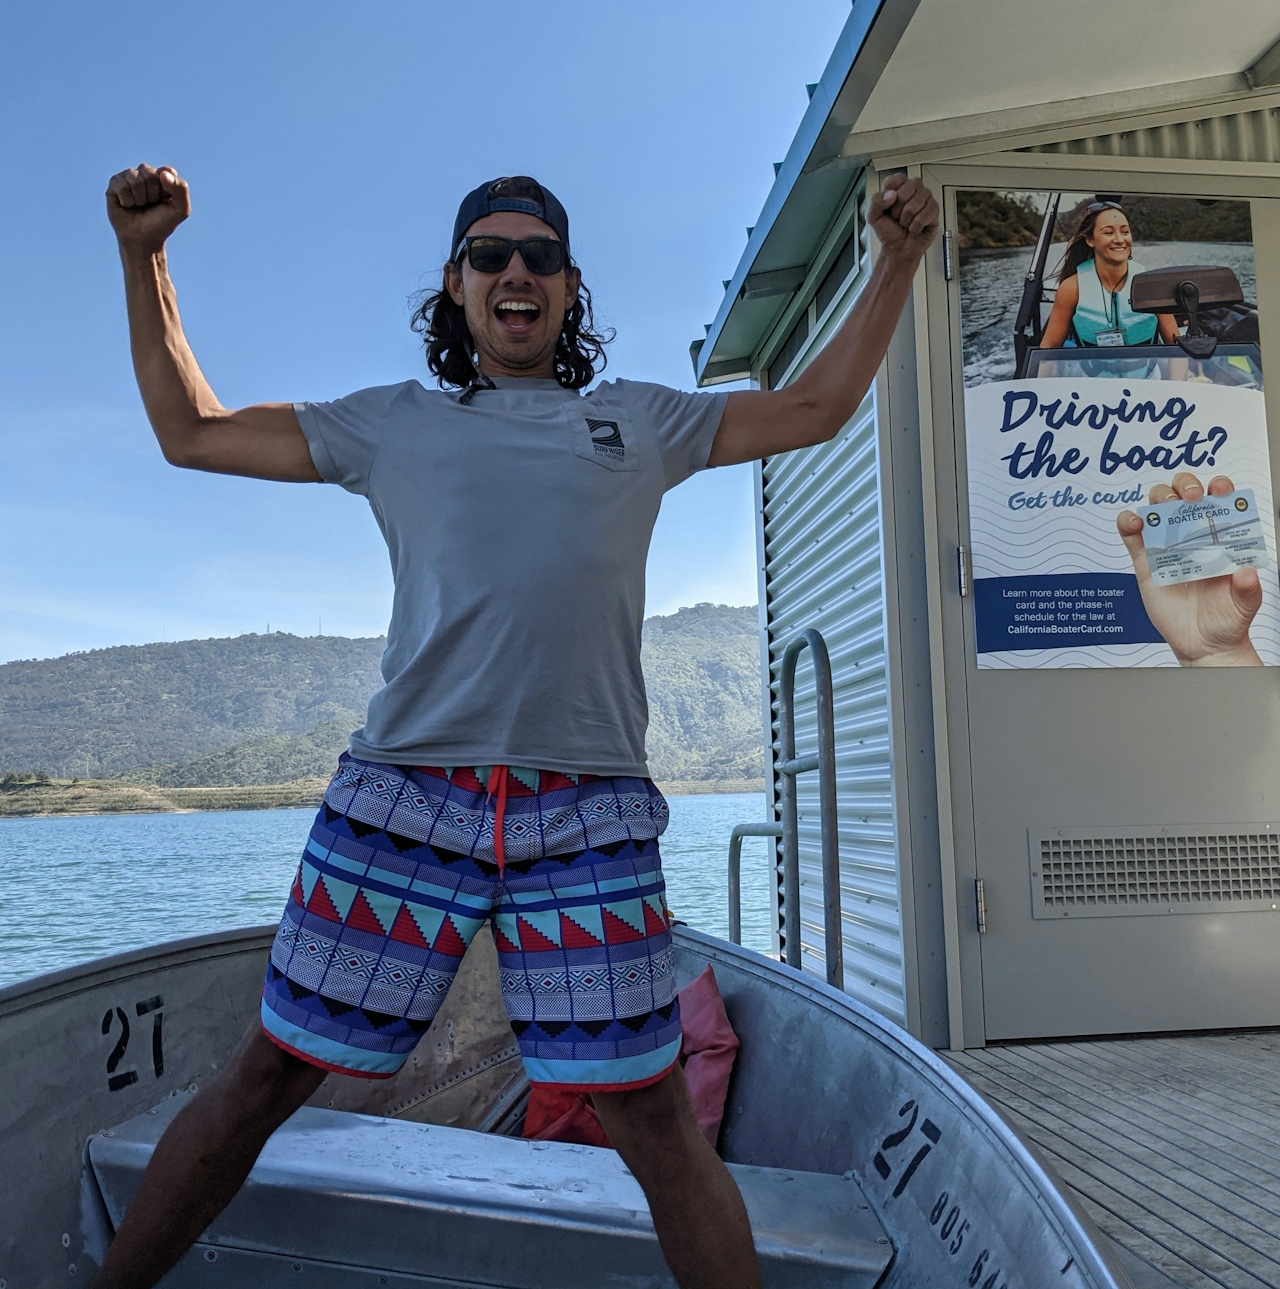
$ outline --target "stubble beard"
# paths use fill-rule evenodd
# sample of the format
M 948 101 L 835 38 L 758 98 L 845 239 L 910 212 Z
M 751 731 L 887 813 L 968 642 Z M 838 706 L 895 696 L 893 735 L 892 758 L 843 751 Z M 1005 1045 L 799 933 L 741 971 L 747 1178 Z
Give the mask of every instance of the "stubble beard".
M 532 344 L 507 343 L 499 336 L 495 336 L 488 325 L 489 320 L 486 314 L 480 327 L 476 325 L 476 321 L 468 317 L 468 322 L 476 349 L 477 358 L 486 358 L 493 363 L 513 372 L 522 372 L 532 371 L 545 366 L 553 360 L 558 339 L 558 334 L 536 348 Z

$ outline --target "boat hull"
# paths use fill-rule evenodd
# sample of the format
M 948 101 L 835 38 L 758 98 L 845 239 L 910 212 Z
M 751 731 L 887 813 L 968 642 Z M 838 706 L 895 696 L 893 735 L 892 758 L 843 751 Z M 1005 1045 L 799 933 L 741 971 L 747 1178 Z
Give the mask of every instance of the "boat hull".
M 897 1251 L 881 1285 L 899 1289 L 926 1284 L 1021 1289 L 1037 1285 L 1118 1289 L 1129 1284 L 1061 1182 L 1007 1123 L 950 1068 L 897 1027 L 839 992 L 777 962 L 685 928 L 676 928 L 677 965 L 682 984 L 711 963 L 741 1044 L 719 1149 L 730 1162 L 855 1176 Z M 255 928 L 178 942 L 56 973 L 0 992 L 0 1141 L 11 1166 L 0 1177 L 0 1278 L 16 1289 L 60 1285 L 91 1272 L 107 1232 L 101 1208 L 80 1198 L 85 1140 L 213 1077 L 257 1014 L 261 978 L 274 928 Z M 326 1079 L 312 1104 L 462 1127 L 493 1128 L 517 1100 L 524 1083 L 498 992 L 492 944 L 481 936 L 434 1025 L 398 1080 Z

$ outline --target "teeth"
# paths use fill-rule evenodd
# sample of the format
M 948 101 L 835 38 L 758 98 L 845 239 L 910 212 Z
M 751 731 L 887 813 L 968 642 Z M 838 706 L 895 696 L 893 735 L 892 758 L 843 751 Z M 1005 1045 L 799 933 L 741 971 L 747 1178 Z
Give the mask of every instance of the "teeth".
M 518 311 L 535 312 L 539 311 L 537 306 L 531 302 L 516 301 L 503 301 L 497 307 L 498 309 Z

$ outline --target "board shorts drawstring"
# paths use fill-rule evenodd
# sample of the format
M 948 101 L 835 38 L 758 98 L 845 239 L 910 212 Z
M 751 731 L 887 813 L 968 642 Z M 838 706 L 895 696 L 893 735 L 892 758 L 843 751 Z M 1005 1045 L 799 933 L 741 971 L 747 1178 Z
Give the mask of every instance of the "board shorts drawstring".
M 508 783 L 508 766 L 494 765 L 491 769 L 487 785 L 488 799 L 495 800 L 494 829 L 494 852 L 500 876 L 504 871 L 505 865 L 504 830 Z

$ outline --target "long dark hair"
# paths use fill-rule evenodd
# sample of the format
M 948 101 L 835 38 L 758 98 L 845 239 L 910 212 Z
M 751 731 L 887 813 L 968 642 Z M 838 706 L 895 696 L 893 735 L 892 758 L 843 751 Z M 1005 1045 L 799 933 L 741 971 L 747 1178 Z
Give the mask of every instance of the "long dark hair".
M 443 285 L 439 290 L 419 293 L 411 320 L 411 328 L 423 337 L 428 367 L 441 386 L 465 387 L 479 375 L 474 359 L 475 347 L 463 307 L 456 304 Z M 605 346 L 614 340 L 613 328 L 596 329 L 590 290 L 580 284 L 576 302 L 566 314 L 555 348 L 555 378 L 564 388 L 575 389 L 585 388 L 607 365 Z
M 1079 266 L 1095 254 L 1085 239 L 1092 236 L 1098 219 L 1102 213 L 1111 208 L 1128 218 L 1120 202 L 1116 202 L 1093 203 L 1097 208 L 1086 211 L 1075 234 L 1069 239 L 1058 273 L 1058 284 L 1077 274 Z

